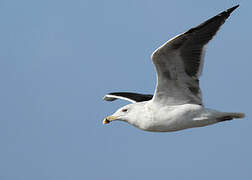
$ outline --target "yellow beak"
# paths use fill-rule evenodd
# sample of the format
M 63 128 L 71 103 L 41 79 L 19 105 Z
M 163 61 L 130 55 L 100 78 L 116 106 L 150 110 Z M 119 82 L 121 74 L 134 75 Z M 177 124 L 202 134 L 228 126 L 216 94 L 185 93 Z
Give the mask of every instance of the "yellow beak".
M 103 124 L 107 124 L 114 120 L 118 119 L 118 117 L 116 116 L 110 116 L 106 117 L 103 121 Z

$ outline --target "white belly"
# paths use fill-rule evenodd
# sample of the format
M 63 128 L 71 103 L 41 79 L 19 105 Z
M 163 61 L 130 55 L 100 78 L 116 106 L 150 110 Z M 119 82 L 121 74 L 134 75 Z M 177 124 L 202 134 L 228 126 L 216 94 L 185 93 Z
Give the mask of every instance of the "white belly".
M 173 106 L 167 107 L 163 107 L 154 113 L 152 118 L 148 125 L 144 130 L 148 131 L 163 132 L 168 132 L 180 130 L 190 128 L 196 127 L 200 127 L 212 124 L 217 122 L 216 121 L 214 117 L 213 119 L 211 115 L 212 113 L 210 111 L 199 105 L 191 104 L 187 104 L 183 105 Z

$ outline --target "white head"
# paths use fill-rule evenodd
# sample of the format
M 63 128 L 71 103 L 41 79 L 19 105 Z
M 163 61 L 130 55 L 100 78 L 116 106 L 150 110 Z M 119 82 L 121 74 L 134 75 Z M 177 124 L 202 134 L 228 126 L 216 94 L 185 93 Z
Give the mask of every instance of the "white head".
M 116 111 L 113 115 L 107 117 L 103 120 L 103 124 L 107 124 L 111 122 L 112 121 L 118 120 L 120 121 L 124 121 L 136 126 L 139 127 L 139 120 L 145 115 L 144 108 L 145 110 L 144 105 L 146 103 L 142 102 L 141 103 L 137 103 L 129 104 L 125 106 L 124 106 Z

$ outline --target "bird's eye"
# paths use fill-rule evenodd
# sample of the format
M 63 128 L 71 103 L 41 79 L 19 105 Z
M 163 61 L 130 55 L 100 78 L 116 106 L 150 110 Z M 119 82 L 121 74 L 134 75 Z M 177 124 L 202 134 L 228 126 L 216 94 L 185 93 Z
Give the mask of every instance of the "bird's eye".
M 127 112 L 129 110 L 127 109 L 122 109 L 122 112 Z

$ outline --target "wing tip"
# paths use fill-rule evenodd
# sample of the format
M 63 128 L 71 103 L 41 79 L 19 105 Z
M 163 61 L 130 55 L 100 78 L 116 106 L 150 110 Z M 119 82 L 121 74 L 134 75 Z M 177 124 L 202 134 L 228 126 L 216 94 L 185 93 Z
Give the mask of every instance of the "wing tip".
M 238 4 L 228 9 L 227 10 L 228 13 L 232 13 L 232 12 L 241 5 Z
M 229 17 L 230 14 L 241 5 L 238 4 L 234 6 L 221 13 L 221 15 L 225 14 L 223 15 L 227 17 L 225 18 Z
M 104 101 L 112 101 L 116 100 L 116 98 L 111 96 L 111 94 L 106 94 L 103 98 Z

